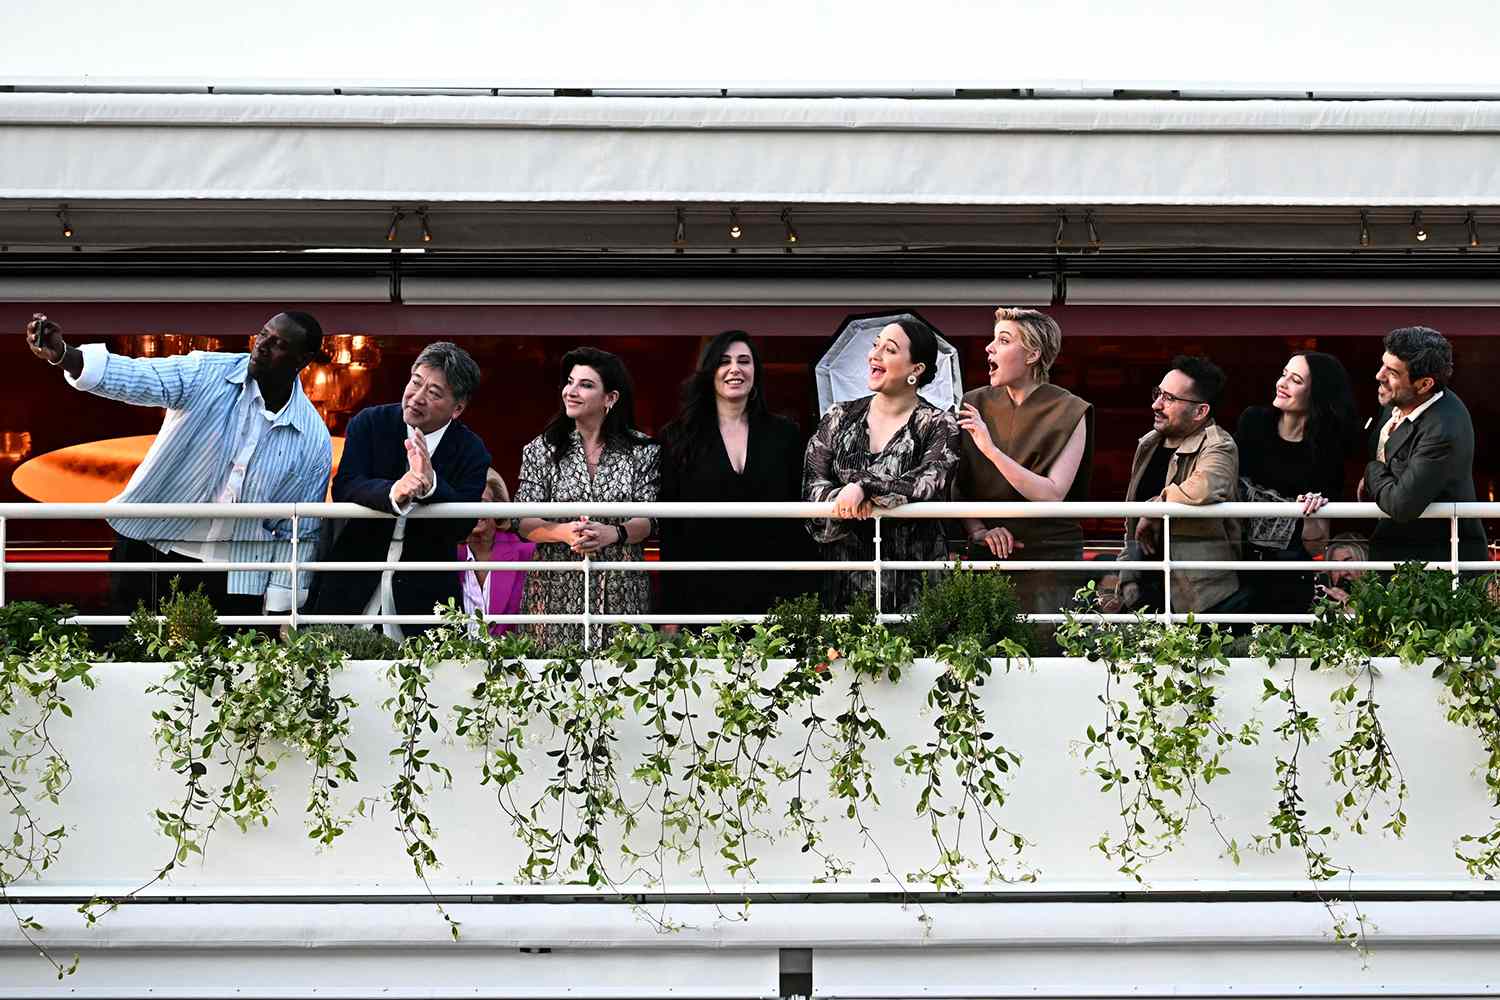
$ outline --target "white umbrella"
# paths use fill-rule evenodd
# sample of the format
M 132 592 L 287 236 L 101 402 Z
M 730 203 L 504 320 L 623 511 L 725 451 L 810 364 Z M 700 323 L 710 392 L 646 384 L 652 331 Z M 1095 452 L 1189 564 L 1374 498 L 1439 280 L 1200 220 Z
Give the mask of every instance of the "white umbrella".
M 867 386 L 869 352 L 878 332 L 887 325 L 902 319 L 923 321 L 909 312 L 887 315 L 852 318 L 846 321 L 837 339 L 816 365 L 820 417 L 835 403 L 861 398 L 871 394 Z M 956 409 L 964 396 L 957 350 L 938 334 L 937 376 L 920 390 L 920 396 L 943 409 Z

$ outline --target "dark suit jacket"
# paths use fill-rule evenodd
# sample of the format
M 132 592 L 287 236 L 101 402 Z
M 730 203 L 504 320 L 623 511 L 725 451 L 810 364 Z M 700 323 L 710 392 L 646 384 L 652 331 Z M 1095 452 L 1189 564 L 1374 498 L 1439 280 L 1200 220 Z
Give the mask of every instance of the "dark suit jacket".
M 1372 537 L 1371 558 L 1377 560 L 1450 560 L 1450 524 L 1445 520 L 1416 520 L 1421 512 L 1433 502 L 1473 502 L 1476 498 L 1472 472 L 1474 432 L 1468 409 L 1450 388 L 1415 421 L 1405 421 L 1388 437 L 1385 462 L 1371 460 L 1364 471 L 1365 492 L 1391 519 L 1378 522 Z M 1464 519 L 1459 522 L 1461 559 L 1478 560 L 1486 558 L 1486 536 L 1480 520 Z M 1392 415 L 1388 405 L 1372 425 L 1370 455 L 1376 455 L 1380 430 Z
M 391 515 L 390 488 L 409 469 L 405 449 L 406 429 L 398 403 L 362 409 L 349 424 L 341 463 L 332 485 L 333 501 L 352 502 Z M 480 501 L 491 457 L 480 438 L 457 419 L 450 424 L 431 459 L 437 482 L 433 494 L 418 504 Z M 453 561 L 455 547 L 470 534 L 474 519 L 412 520 L 405 524 L 401 561 Z M 438 572 L 395 572 L 392 579 L 397 613 L 430 614 L 434 604 L 461 597 L 460 576 L 453 570 Z M 363 611 L 379 583 L 379 571 L 322 573 L 311 602 L 316 614 L 357 614 Z M 388 519 L 348 521 L 325 557 L 330 561 L 385 560 L 396 522 L 394 515 Z M 408 636 L 424 629 L 420 626 L 403 626 Z

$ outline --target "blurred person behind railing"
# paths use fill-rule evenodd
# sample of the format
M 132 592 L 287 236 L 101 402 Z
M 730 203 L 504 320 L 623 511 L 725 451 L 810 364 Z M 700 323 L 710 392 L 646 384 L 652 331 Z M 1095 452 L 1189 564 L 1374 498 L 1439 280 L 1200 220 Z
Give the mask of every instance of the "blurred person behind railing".
M 622 361 L 612 353 L 589 347 L 578 347 L 563 355 L 560 374 L 561 407 L 539 435 L 524 446 L 515 502 L 653 502 L 658 500 L 660 483 L 660 447 L 635 426 L 633 383 Z M 654 530 L 651 518 L 548 518 L 522 517 L 518 534 L 536 544 L 536 561 L 572 561 L 586 557 L 595 561 L 642 561 L 642 544 Z M 584 610 L 584 579 L 581 571 L 528 572 L 522 603 L 526 614 L 581 614 Z M 642 614 L 650 612 L 650 584 L 644 572 L 593 572 L 589 606 L 593 614 Z M 581 625 L 539 622 L 528 627 L 543 648 L 584 638 Z
M 913 501 L 945 499 L 958 458 L 958 427 L 954 415 L 920 398 L 917 390 L 935 377 L 938 351 L 936 334 L 919 320 L 903 319 L 881 328 L 868 356 L 867 386 L 873 395 L 831 405 L 806 449 L 802 493 L 809 502 L 833 502 L 833 518 L 810 522 L 808 527 L 828 561 L 861 561 L 874 559 L 874 533 L 869 518 L 874 508 L 891 509 Z M 940 520 L 921 518 L 882 522 L 882 560 L 921 561 L 945 559 L 946 549 Z M 843 612 L 856 595 L 874 593 L 874 574 L 867 571 L 828 573 L 823 589 L 825 604 L 832 611 Z M 883 574 L 882 607 L 888 614 L 910 607 L 919 594 L 924 574 L 891 570 Z
M 468 534 L 473 522 L 452 518 L 408 520 L 407 515 L 420 505 L 479 501 L 491 455 L 479 437 L 459 419 L 472 401 L 482 376 L 478 365 L 466 351 L 447 341 L 425 346 L 413 364 L 400 402 L 367 407 L 356 414 L 349 424 L 344 452 L 332 488 L 333 501 L 354 503 L 394 517 L 352 520 L 343 526 L 328 552 L 327 561 L 393 562 L 450 561 L 455 548 Z M 453 571 L 386 570 L 324 572 L 320 574 L 311 606 L 317 614 L 431 615 L 435 605 L 461 598 L 460 584 Z M 435 626 L 386 623 L 379 629 L 394 640 L 421 633 Z
M 797 501 L 800 497 L 804 438 L 794 422 L 770 412 L 765 402 L 759 351 L 745 332 L 731 329 L 716 336 L 701 350 L 696 370 L 683 385 L 680 411 L 662 431 L 661 501 L 752 502 Z M 661 556 L 667 561 L 794 560 L 810 558 L 808 537 L 795 521 L 784 519 L 699 519 L 667 518 L 660 521 Z M 661 574 L 662 611 L 686 613 L 764 613 L 777 601 L 818 585 L 815 574 L 761 572 L 666 572 Z
M 1062 332 L 1055 319 L 1037 310 L 1001 307 L 996 310 L 992 341 L 986 346 L 989 385 L 965 394 L 958 421 L 962 434 L 955 487 L 955 499 L 983 501 L 1075 501 L 1087 498 L 1093 458 L 1094 414 L 1092 405 L 1049 381 L 1049 373 L 1061 350 Z M 1083 532 L 1077 520 L 1018 518 L 1009 520 L 968 518 L 964 522 L 970 557 L 981 559 L 1072 560 L 1083 558 Z M 1013 576 L 1025 611 L 1054 612 L 1068 608 L 1083 576 L 1076 573 L 1031 570 Z
M 1348 373 L 1335 357 L 1319 352 L 1299 352 L 1289 359 L 1277 379 L 1271 406 L 1248 406 L 1240 417 L 1234 438 L 1239 452 L 1242 501 L 1286 502 L 1296 498 L 1309 513 L 1344 494 L 1344 461 L 1356 432 L 1356 412 Z M 1329 534 L 1327 518 L 1280 517 L 1247 519 L 1243 559 L 1264 562 L 1303 561 L 1322 552 Z M 1271 613 L 1298 613 L 1307 610 L 1314 595 L 1311 572 L 1271 572 L 1246 573 L 1241 578 L 1250 598 L 1250 610 Z
M 489 571 L 471 568 L 459 572 L 465 612 L 510 615 L 520 613 L 526 573 L 522 571 Z M 512 531 L 513 523 L 486 517 L 476 520 L 466 541 L 458 547 L 458 558 L 471 562 L 502 561 L 529 561 L 533 556 L 536 544 L 522 540 Z M 487 470 L 482 501 L 487 502 L 509 502 L 510 496 L 503 479 L 494 468 Z M 491 622 L 488 627 L 490 634 L 497 637 L 515 628 L 511 623 Z
M 1451 559 L 1450 525 L 1444 520 L 1418 520 L 1428 505 L 1437 502 L 1472 502 L 1477 498 L 1473 479 L 1474 429 L 1468 410 L 1448 384 L 1454 368 L 1451 344 L 1434 329 L 1419 326 L 1395 329 L 1385 336 L 1382 363 L 1375 376 L 1381 413 L 1372 423 L 1369 441 L 1371 456 L 1357 490 L 1357 498 L 1373 500 L 1389 517 L 1378 522 L 1371 536 L 1371 558 L 1376 561 L 1446 561 Z M 1459 559 L 1476 562 L 1487 558 L 1487 540 L 1480 520 L 1459 518 Z
M 1365 570 L 1340 568 L 1337 564 L 1345 562 L 1360 562 L 1369 560 L 1368 542 L 1361 536 L 1349 533 L 1341 533 L 1330 540 L 1323 554 L 1328 567 L 1317 574 L 1315 591 L 1318 596 L 1323 596 L 1341 605 L 1347 604 L 1350 595 L 1349 588 L 1353 581 L 1364 575 Z
M 1136 449 L 1126 500 L 1142 502 L 1171 502 L 1200 506 L 1235 500 L 1238 482 L 1238 451 L 1232 436 L 1214 422 L 1213 414 L 1226 382 L 1223 370 L 1204 357 L 1178 356 L 1151 395 L 1153 429 L 1141 438 Z M 1127 517 L 1117 599 L 1104 601 L 1108 610 L 1162 609 L 1162 574 L 1151 569 L 1131 570 L 1123 562 L 1162 557 L 1162 519 Z M 1233 570 L 1172 570 L 1171 601 L 1173 613 L 1237 611 L 1246 601 Z M 1231 518 L 1175 518 L 1171 527 L 1171 556 L 1177 560 L 1235 560 L 1238 551 L 1239 524 Z
M 322 329 L 315 318 L 303 312 L 281 312 L 270 318 L 259 331 L 249 354 L 199 352 L 157 359 L 132 358 L 111 354 L 102 343 L 68 347 L 57 324 L 38 313 L 27 327 L 27 344 L 34 355 L 62 369 L 68 383 L 82 391 L 131 404 L 166 409 L 162 427 L 125 488 L 112 503 L 310 503 L 324 500 L 333 457 L 328 429 L 302 389 L 298 373 L 322 354 Z M 110 606 L 114 613 L 129 613 L 141 602 L 154 609 L 165 594 L 170 565 L 221 561 L 287 563 L 292 555 L 290 519 L 115 518 L 108 521 L 118 537 L 110 558 L 119 562 L 158 562 L 165 565 L 161 573 L 114 573 L 110 579 Z M 199 584 L 220 614 L 247 615 L 288 611 L 304 598 L 309 578 L 300 574 L 295 597 L 288 571 L 266 569 L 182 573 L 188 590 Z M 300 542 L 311 552 L 321 527 L 314 518 L 299 521 Z

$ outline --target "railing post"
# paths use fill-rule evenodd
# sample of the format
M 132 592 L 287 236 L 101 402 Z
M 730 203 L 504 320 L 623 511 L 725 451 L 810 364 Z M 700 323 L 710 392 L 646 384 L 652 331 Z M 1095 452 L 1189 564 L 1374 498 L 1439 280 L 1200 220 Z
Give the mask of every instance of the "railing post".
M 874 526 L 875 594 L 874 605 L 877 622 L 881 620 L 883 608 L 882 536 L 882 518 L 877 514 L 874 518 Z
M 298 625 L 298 619 L 300 588 L 300 582 L 298 569 L 299 563 L 299 523 L 300 517 L 294 507 L 290 520 L 291 524 L 290 598 L 290 608 L 289 619 L 290 627 L 294 632 Z
M 1170 515 L 1164 515 L 1162 533 L 1162 564 L 1164 593 L 1163 598 L 1163 621 L 1167 624 L 1171 624 L 1172 608 L 1171 579 L 1171 570 Z
M 1453 590 L 1457 590 L 1460 582 L 1459 571 L 1459 517 L 1455 507 L 1450 513 L 1450 552 L 1452 580 L 1451 584 Z
M 592 651 L 591 612 L 591 561 L 589 556 L 585 554 L 582 561 L 583 585 L 583 610 L 584 646 L 585 650 Z

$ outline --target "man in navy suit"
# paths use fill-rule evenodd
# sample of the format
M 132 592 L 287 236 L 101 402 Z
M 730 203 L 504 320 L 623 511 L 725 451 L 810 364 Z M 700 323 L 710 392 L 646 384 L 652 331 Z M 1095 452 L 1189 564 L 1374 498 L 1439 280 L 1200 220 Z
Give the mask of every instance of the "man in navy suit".
M 406 519 L 418 504 L 480 501 L 491 457 L 480 438 L 457 419 L 467 407 L 480 380 L 480 369 L 469 354 L 452 343 L 440 342 L 427 346 L 416 359 L 400 403 L 365 408 L 350 421 L 341 463 L 332 485 L 333 501 L 354 503 L 395 516 L 389 519 L 349 520 L 327 554 L 327 561 L 452 561 L 456 547 L 471 531 L 474 519 Z M 434 604 L 462 599 L 458 572 L 386 571 L 321 573 L 313 600 L 313 614 L 432 614 Z M 404 635 L 402 626 L 384 625 L 385 634 L 398 639 Z M 415 634 L 431 626 L 407 625 L 404 634 Z
M 1395 329 L 1385 337 L 1382 365 L 1376 376 L 1381 413 L 1372 426 L 1370 445 L 1373 458 L 1367 465 L 1357 493 L 1359 498 L 1373 500 L 1390 518 L 1378 522 L 1371 541 L 1371 560 L 1418 560 L 1447 562 L 1451 557 L 1450 525 L 1447 520 L 1417 520 L 1418 515 L 1433 502 L 1473 502 L 1476 498 L 1472 469 L 1475 439 L 1469 411 L 1447 383 L 1453 373 L 1453 352 L 1448 340 L 1427 326 Z M 1478 519 L 1459 520 L 1459 551 L 1461 560 L 1483 560 L 1488 556 L 1484 528 Z

